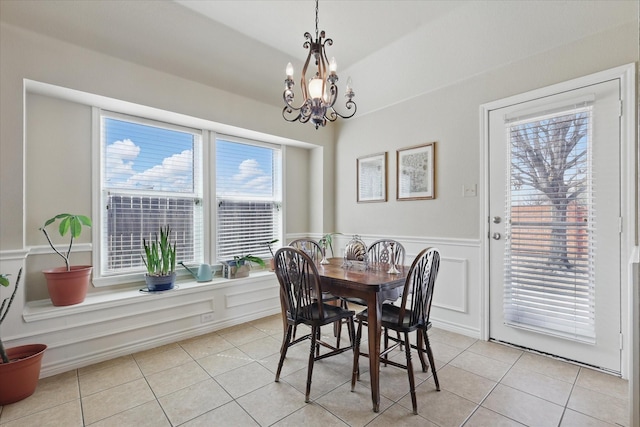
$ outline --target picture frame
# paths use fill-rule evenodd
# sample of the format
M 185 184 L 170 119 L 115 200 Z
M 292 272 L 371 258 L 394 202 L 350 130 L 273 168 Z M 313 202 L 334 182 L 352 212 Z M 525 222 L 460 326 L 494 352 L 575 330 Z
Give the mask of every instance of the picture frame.
M 396 159 L 396 169 L 397 173 L 396 188 L 397 200 L 420 200 L 435 199 L 435 142 L 430 142 L 425 144 L 405 148 L 397 150 Z
M 387 202 L 387 152 L 368 155 L 357 158 L 357 203 L 383 202 Z

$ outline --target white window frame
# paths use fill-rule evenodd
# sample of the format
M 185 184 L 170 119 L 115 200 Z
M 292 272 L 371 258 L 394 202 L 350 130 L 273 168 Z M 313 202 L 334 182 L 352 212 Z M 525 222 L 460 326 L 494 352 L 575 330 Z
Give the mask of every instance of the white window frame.
M 175 120 L 164 117 L 160 119 L 151 115 L 147 117 L 119 110 L 111 107 L 107 112 L 109 116 L 121 116 L 125 118 L 129 117 L 144 124 L 145 119 L 149 121 L 151 125 L 158 122 L 164 122 L 177 128 L 184 127 L 202 130 L 202 179 L 204 250 L 203 261 L 212 264 L 220 263 L 216 251 L 216 226 L 217 222 L 215 168 L 216 162 L 215 149 L 216 139 L 279 149 L 281 154 L 280 161 L 280 176 L 277 182 L 281 203 L 284 204 L 284 185 L 285 173 L 284 169 L 286 146 L 281 144 L 238 137 L 226 134 L 219 134 L 214 131 L 203 126 L 199 128 L 193 125 L 193 118 L 188 117 L 176 116 Z M 97 287 L 107 287 L 122 284 L 142 282 L 144 270 L 140 272 L 106 275 L 100 270 L 102 251 L 101 229 L 103 225 L 101 180 L 102 176 L 101 123 L 102 110 L 98 107 L 93 107 L 92 111 L 93 185 L 93 215 L 92 256 L 94 268 L 93 277 L 93 284 Z M 284 233 L 285 213 L 282 205 L 279 226 L 280 235 L 274 237 L 282 241 Z M 188 276 L 187 272 L 180 268 L 176 270 L 179 275 Z M 186 119 L 181 122 L 180 118 Z
M 107 118 L 126 121 L 148 126 L 154 126 L 193 134 L 200 136 L 200 162 L 195 164 L 194 175 L 201 175 L 196 180 L 195 184 L 197 188 L 195 197 L 203 199 L 203 204 L 201 216 L 202 228 L 204 235 L 201 242 L 202 255 L 196 255 L 199 261 L 203 261 L 206 256 L 207 240 L 206 228 L 209 212 L 204 202 L 206 191 L 206 178 L 204 173 L 206 160 L 205 146 L 206 142 L 205 136 L 208 132 L 190 127 L 186 127 L 176 123 L 162 122 L 158 120 L 107 110 L 102 110 L 98 108 L 93 108 L 92 113 L 94 155 L 93 197 L 93 243 L 93 259 L 94 271 L 93 284 L 97 287 L 108 286 L 116 284 L 140 281 L 144 270 L 144 265 L 134 269 L 128 269 L 122 272 L 108 272 L 103 269 L 105 253 L 103 249 L 103 228 L 107 219 L 103 184 L 105 171 L 103 162 L 104 148 L 102 144 L 102 119 Z
M 274 183 L 274 198 L 273 203 L 279 204 L 279 209 L 280 213 L 278 219 L 279 223 L 276 227 L 278 231 L 279 235 L 273 237 L 280 240 L 271 248 L 274 252 L 281 245 L 284 226 L 284 209 L 283 205 L 284 191 L 283 183 L 284 181 L 284 166 L 285 146 L 262 141 L 253 140 L 224 134 L 212 134 L 211 139 L 215 143 L 219 140 L 233 143 L 237 143 L 278 150 L 280 155 L 278 168 L 281 176 L 275 178 Z M 221 259 L 217 251 L 216 247 L 218 228 L 218 200 L 216 176 L 215 169 L 216 161 L 215 154 L 216 150 L 212 149 L 212 164 L 210 182 L 212 183 L 211 188 L 211 205 L 212 219 L 211 223 L 212 231 L 209 235 L 212 236 L 211 245 L 211 253 L 215 255 L 216 259 L 220 261 L 225 261 L 229 258 Z M 261 252 L 257 251 L 249 254 L 266 258 L 270 258 L 269 248 L 265 245 Z M 240 255 L 247 255 L 250 253 L 245 253 Z M 215 144 L 211 147 L 215 148 Z

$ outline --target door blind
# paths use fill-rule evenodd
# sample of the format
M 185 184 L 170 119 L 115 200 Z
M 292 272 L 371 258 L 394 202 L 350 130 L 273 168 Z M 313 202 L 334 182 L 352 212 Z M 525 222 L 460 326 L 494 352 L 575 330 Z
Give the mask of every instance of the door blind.
M 595 302 L 594 260 L 595 256 L 594 179 L 591 162 L 591 106 L 587 106 L 507 123 L 510 166 L 507 177 L 506 228 L 507 237 L 506 250 L 504 302 L 505 324 L 583 342 L 595 342 Z

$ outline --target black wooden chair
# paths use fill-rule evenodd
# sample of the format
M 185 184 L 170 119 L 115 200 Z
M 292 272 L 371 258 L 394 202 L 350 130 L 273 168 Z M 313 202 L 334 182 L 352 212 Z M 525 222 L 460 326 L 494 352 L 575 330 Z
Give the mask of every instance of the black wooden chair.
M 296 239 L 290 242 L 288 246 L 298 249 L 308 255 L 315 264 L 319 263 L 324 257 L 324 253 L 322 248 L 318 242 L 314 240 L 306 238 L 299 238 L 301 239 Z M 322 292 L 322 298 L 323 302 L 338 301 L 339 298 L 327 292 Z M 334 326 L 334 336 L 337 337 L 337 342 L 339 343 L 341 336 L 341 323 L 336 323 Z M 296 331 L 296 327 L 294 327 L 293 334 L 293 338 L 295 341 Z
M 309 402 L 311 382 L 314 362 L 353 349 L 354 325 L 353 317 L 356 312 L 347 310 L 339 306 L 327 304 L 316 296 L 321 294 L 320 278 L 315 264 L 309 256 L 300 250 L 290 247 L 283 247 L 275 253 L 275 272 L 279 282 L 284 302 L 283 311 L 283 316 L 286 316 L 287 326 L 281 349 L 281 355 L 276 373 L 275 382 L 279 381 L 282 367 L 289 347 L 307 339 L 311 340 L 309 356 L 305 402 Z M 321 340 L 320 327 L 341 321 L 347 318 L 347 325 L 349 329 L 350 343 L 349 347 L 335 347 Z M 311 327 L 311 333 L 297 339 L 292 340 L 294 327 L 300 324 L 305 324 Z M 331 351 L 319 355 L 320 345 Z
M 431 367 L 436 389 L 440 389 L 427 331 L 432 327 L 429 318 L 435 283 L 439 267 L 440 259 L 439 251 L 434 248 L 427 248 L 420 252 L 412 264 L 404 286 L 401 305 L 383 304 L 381 312 L 381 321 L 385 336 L 385 348 L 381 351 L 380 362 L 408 370 L 409 383 L 414 415 L 418 412 L 415 391 L 415 383 L 411 357 L 411 350 L 416 349 L 424 372 L 428 371 L 424 358 L 425 351 Z M 356 383 L 359 378 L 359 356 L 370 356 L 360 352 L 360 343 L 362 331 L 362 325 L 368 321 L 368 314 L 365 310 L 357 314 L 358 325 L 354 353 L 354 367 L 352 377 L 352 392 Z M 388 354 L 400 344 L 405 346 L 406 365 L 388 359 Z M 409 332 L 417 332 L 416 346 L 410 343 Z M 388 336 L 389 329 L 399 333 L 398 338 Z M 393 346 L 388 346 L 388 340 L 394 342 Z

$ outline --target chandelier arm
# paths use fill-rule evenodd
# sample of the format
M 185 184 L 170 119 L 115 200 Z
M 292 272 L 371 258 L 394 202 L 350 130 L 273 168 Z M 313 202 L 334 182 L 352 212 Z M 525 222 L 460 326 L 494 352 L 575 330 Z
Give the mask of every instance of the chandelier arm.
M 290 122 L 294 122 L 300 119 L 301 117 L 301 112 L 294 116 L 296 117 L 291 116 L 291 118 L 287 117 L 287 114 L 289 114 L 293 112 L 295 110 L 285 106 L 282 111 L 283 118 L 287 121 Z M 298 110 L 295 111 L 299 111 L 299 108 Z
M 342 114 L 337 111 L 336 111 L 334 107 L 330 107 L 331 111 L 341 118 L 346 119 L 350 118 L 354 116 L 357 110 L 357 106 L 355 102 L 351 100 L 348 100 L 345 105 L 348 110 L 352 110 L 350 109 L 353 108 L 353 111 L 349 114 Z

